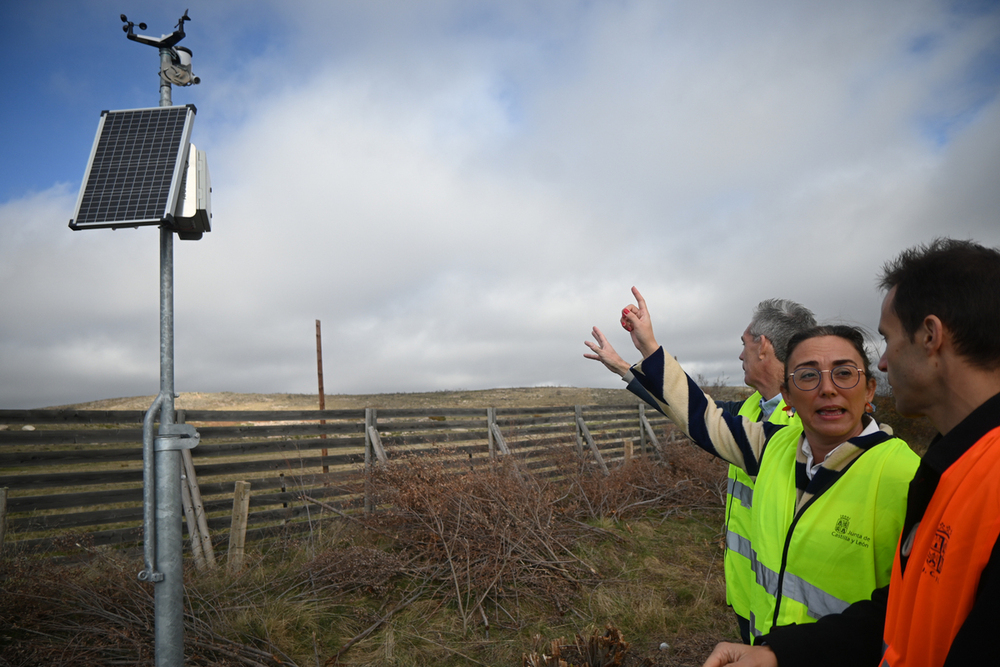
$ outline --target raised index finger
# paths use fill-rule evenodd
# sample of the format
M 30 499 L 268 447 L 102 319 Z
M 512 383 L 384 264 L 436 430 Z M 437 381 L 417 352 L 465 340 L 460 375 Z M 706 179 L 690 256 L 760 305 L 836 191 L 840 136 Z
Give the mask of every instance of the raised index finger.
M 637 301 L 638 306 L 640 311 L 644 313 L 647 309 L 644 299 L 638 289 L 634 285 L 631 290 Z

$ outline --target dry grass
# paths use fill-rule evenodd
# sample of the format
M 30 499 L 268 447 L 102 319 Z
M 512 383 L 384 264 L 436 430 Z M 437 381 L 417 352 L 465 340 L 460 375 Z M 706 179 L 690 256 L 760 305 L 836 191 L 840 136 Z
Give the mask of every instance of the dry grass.
M 718 485 L 725 469 L 688 445 L 679 445 L 669 467 L 637 459 L 606 477 L 581 470 L 560 481 L 537 480 L 524 474 L 512 460 L 473 471 L 456 471 L 444 457 L 408 458 L 380 469 L 372 479 L 384 509 L 359 521 L 342 519 L 317 523 L 312 534 L 257 544 L 242 575 L 186 573 L 186 665 L 517 665 L 538 646 L 561 637 L 595 637 L 611 624 L 631 646 L 620 665 L 698 664 L 715 641 L 736 636 L 722 585 Z M 17 556 L 4 559 L 0 568 L 0 665 L 150 664 L 153 631 L 151 586 L 135 581 L 140 559 L 70 541 L 60 546 L 88 557 L 88 562 L 67 567 Z M 670 653 L 657 650 L 663 640 L 675 647 Z

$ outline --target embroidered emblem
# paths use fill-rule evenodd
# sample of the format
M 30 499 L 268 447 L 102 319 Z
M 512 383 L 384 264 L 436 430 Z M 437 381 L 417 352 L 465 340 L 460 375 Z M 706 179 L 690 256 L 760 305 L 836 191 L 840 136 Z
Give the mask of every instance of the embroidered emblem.
M 835 532 L 846 535 L 849 529 L 850 525 L 850 517 L 846 515 L 842 515 L 837 521 L 835 528 Z
M 941 523 L 933 535 L 924 566 L 924 571 L 936 579 L 943 569 L 943 563 L 947 547 L 948 541 L 952 533 L 952 527 Z

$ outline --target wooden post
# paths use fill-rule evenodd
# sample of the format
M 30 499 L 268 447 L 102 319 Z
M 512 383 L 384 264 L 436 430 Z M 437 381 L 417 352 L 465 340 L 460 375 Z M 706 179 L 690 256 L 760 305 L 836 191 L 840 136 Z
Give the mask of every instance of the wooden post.
M 206 564 L 202 548 L 200 536 L 200 530 L 195 519 L 190 490 L 185 476 L 181 484 L 183 509 L 185 516 L 190 545 L 196 568 L 200 572 L 205 570 Z
M 238 573 L 242 568 L 243 564 L 250 497 L 250 483 L 245 481 L 237 481 L 235 485 L 232 521 L 229 539 L 228 562 L 229 573 Z
M 584 455 L 582 433 L 580 425 L 582 422 L 582 409 L 580 405 L 574 406 L 575 416 L 575 427 L 577 451 L 580 458 L 583 459 Z
M 594 456 L 602 471 L 606 476 L 611 475 L 604 460 L 583 419 L 579 406 L 577 406 L 577 419 L 576 419 L 578 431 L 587 442 Z
M 487 407 L 487 424 L 488 450 L 489 458 L 492 462 L 496 457 L 496 444 L 494 439 L 494 435 L 492 427 L 495 421 L 495 408 Z
M 623 461 L 626 466 L 630 463 L 633 458 L 634 452 L 634 444 L 631 438 L 627 438 L 623 440 Z
M 487 408 L 487 426 L 489 442 L 489 454 L 491 460 L 495 460 L 498 450 L 501 455 L 509 455 L 510 451 L 496 421 L 496 408 Z
M 650 441 L 652 450 L 656 458 L 661 462 L 666 462 L 665 453 L 661 447 L 650 424 L 643 411 L 640 411 L 640 417 L 641 431 L 647 435 Z
M 213 570 L 216 566 L 216 560 L 199 487 L 193 462 L 193 458 L 190 450 L 182 450 L 182 459 L 186 481 L 186 485 L 189 489 L 189 496 L 193 511 L 195 529 L 192 533 L 189 525 L 189 533 L 197 536 L 207 566 Z
M 370 514 L 373 510 L 373 503 L 370 479 L 373 465 L 373 446 L 371 440 L 370 429 L 372 429 L 377 421 L 377 413 L 375 408 L 365 408 L 365 448 L 364 457 L 365 467 L 364 471 L 365 475 L 364 486 L 364 511 Z
M 7 507 L 8 487 L 2 487 L 0 490 L 0 551 L 2 551 L 5 537 L 5 531 L 7 515 Z
M 644 455 L 646 451 L 646 434 L 643 425 L 645 418 L 645 405 L 641 403 L 638 405 L 639 415 L 640 448 L 640 450 Z
M 319 408 L 321 411 L 325 410 L 325 396 L 323 376 L 321 327 L 321 323 L 318 319 L 315 321 L 316 327 L 316 345 L 318 382 L 319 404 Z M 329 473 L 329 466 L 327 462 L 328 449 L 324 447 L 321 451 L 322 469 L 322 473 Z M 327 439 L 326 433 L 320 433 L 320 439 Z M 320 425 L 326 425 L 326 420 L 320 420 Z M 329 483 L 324 483 L 325 487 Z

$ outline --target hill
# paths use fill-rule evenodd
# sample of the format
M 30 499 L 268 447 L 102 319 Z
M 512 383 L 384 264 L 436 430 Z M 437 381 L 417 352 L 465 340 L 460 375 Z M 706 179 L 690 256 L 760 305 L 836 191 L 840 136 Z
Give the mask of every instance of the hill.
M 342 395 L 325 395 L 325 409 L 396 408 L 426 408 L 549 407 L 571 405 L 618 405 L 635 403 L 639 400 L 626 389 L 555 387 L 531 387 L 427 392 Z M 182 392 L 175 401 L 176 409 L 229 410 L 300 410 L 319 409 L 318 396 L 314 394 L 284 394 Z M 147 410 L 156 396 L 145 396 L 107 399 L 72 405 L 56 406 L 50 409 L 129 410 Z M 722 400 L 736 400 L 749 394 L 749 389 L 738 387 L 715 387 L 710 389 L 713 397 Z

